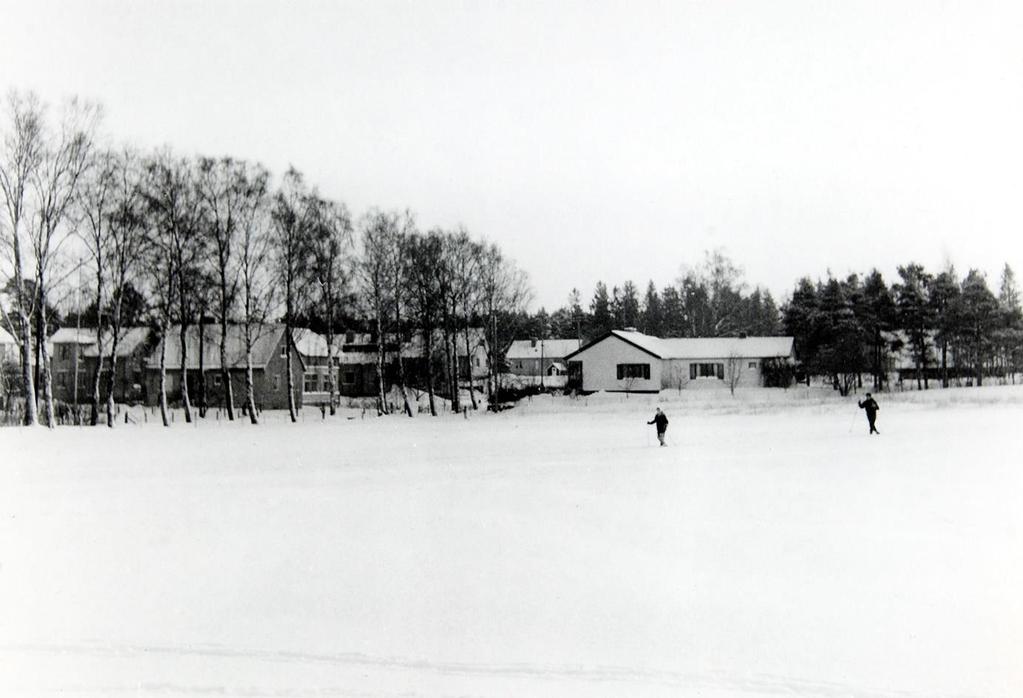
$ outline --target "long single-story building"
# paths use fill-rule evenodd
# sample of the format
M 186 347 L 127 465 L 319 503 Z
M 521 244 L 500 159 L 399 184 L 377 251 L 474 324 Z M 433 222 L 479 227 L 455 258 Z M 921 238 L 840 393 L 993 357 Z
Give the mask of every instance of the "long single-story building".
M 733 382 L 738 387 L 763 385 L 763 368 L 766 361 L 794 361 L 793 337 L 657 338 L 631 329 L 610 331 L 565 357 L 569 372 L 569 386 L 582 391 L 655 392 L 668 388 L 727 387 Z

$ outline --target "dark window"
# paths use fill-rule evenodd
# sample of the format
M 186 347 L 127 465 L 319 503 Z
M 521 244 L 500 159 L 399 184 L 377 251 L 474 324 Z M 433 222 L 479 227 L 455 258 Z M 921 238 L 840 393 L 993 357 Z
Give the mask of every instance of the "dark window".
M 698 366 L 698 377 L 703 378 L 712 378 L 716 377 L 716 371 L 715 364 L 711 363 L 700 363 Z
M 650 376 L 650 364 L 617 364 L 617 376 L 618 380 L 635 379 L 644 379 L 649 380 Z
M 694 380 L 697 378 L 698 366 L 697 364 L 692 363 L 689 365 L 690 371 L 690 379 Z
M 751 369 L 756 369 L 757 367 L 757 362 L 755 361 L 750 361 L 748 364 L 748 368 Z
M 716 363 L 717 377 L 718 379 L 723 380 L 724 378 L 724 363 Z
M 355 383 L 355 371 L 345 371 L 343 375 L 343 382 L 350 385 Z

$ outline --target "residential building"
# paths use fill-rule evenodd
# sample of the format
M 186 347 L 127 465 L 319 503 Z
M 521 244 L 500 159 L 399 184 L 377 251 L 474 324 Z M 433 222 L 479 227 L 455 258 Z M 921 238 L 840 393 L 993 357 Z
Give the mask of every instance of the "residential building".
M 610 331 L 565 357 L 569 373 L 569 386 L 584 391 L 656 392 L 669 388 L 683 389 L 726 386 L 733 382 L 736 387 L 762 385 L 764 365 L 767 361 L 794 361 L 793 337 L 658 338 L 629 329 Z
M 580 349 L 580 341 L 576 339 L 534 339 L 514 340 L 505 355 L 508 372 L 520 376 L 558 376 L 567 374 L 566 356 Z
M 110 368 L 110 353 L 113 348 L 113 333 L 107 330 L 100 338 L 95 329 L 66 327 L 57 330 L 50 339 L 50 364 L 53 394 L 55 399 L 65 402 L 88 402 L 91 398 L 93 384 L 102 354 L 101 394 L 105 396 Z M 143 402 L 145 398 L 144 371 L 151 333 L 150 329 L 145 327 L 129 327 L 120 329 L 118 341 L 114 382 L 114 399 L 118 402 Z
M 255 402 L 258 409 L 284 409 L 288 408 L 287 372 L 286 368 L 288 352 L 292 354 L 292 374 L 296 406 L 302 406 L 304 363 L 299 351 L 286 345 L 284 324 L 272 324 L 255 328 L 252 350 L 252 368 Z M 220 355 L 220 326 L 216 324 L 203 325 L 201 337 L 198 326 L 189 326 L 186 337 L 188 389 L 191 404 L 198 405 L 201 398 L 200 365 L 205 384 L 207 406 L 220 407 L 226 404 L 227 389 L 224 383 Z M 226 346 L 227 365 L 234 405 L 240 409 L 246 401 L 246 346 L 244 325 L 232 324 L 228 326 Z M 175 403 L 181 399 L 181 357 L 180 326 L 171 326 L 166 339 L 167 347 L 165 361 L 168 399 Z M 149 404 L 157 404 L 159 396 L 161 342 L 158 342 L 145 361 L 146 396 Z M 200 361 L 200 344 L 202 348 L 202 357 Z

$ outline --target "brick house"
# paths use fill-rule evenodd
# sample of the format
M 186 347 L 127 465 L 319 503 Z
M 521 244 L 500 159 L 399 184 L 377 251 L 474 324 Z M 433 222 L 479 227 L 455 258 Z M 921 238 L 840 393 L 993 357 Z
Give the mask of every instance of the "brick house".
M 284 324 L 272 324 L 256 328 L 252 351 L 253 385 L 256 405 L 260 409 L 288 409 L 286 364 L 288 351 Z M 200 363 L 205 382 L 208 407 L 221 407 L 226 405 L 226 388 L 224 384 L 220 358 L 220 326 L 215 324 L 203 325 L 201 338 L 198 325 L 189 327 L 186 336 L 188 360 L 186 368 L 190 402 L 198 406 L 200 397 Z M 240 409 L 246 402 L 246 347 L 243 325 L 232 324 L 227 327 L 227 360 L 234 405 Z M 166 368 L 168 401 L 175 402 L 181 400 L 181 359 L 180 326 L 171 326 L 167 337 Z M 145 373 L 147 404 L 156 405 L 159 399 L 160 363 L 160 342 L 146 358 Z M 304 363 L 298 351 L 292 346 L 292 377 L 294 382 L 296 407 L 303 405 L 303 381 Z M 201 362 L 199 353 L 200 343 L 203 349 Z
M 54 398 L 64 402 L 87 402 L 90 398 L 92 387 L 100 360 L 100 348 L 103 353 L 103 375 L 101 379 L 101 391 L 106 394 L 106 382 L 110 369 L 110 352 L 112 348 L 112 333 L 108 331 L 100 339 L 95 329 L 61 328 L 48 340 L 51 346 L 50 363 Z M 116 371 L 114 378 L 114 399 L 118 402 L 145 402 L 144 370 L 146 357 L 150 348 L 151 330 L 146 327 L 130 327 L 121 329 L 118 341 Z

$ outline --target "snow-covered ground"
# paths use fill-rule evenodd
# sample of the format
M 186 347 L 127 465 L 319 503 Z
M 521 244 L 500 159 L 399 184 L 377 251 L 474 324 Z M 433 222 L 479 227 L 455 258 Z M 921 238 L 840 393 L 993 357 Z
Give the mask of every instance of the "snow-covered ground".
M 116 429 L 0 430 L 0 696 L 634 696 L 1019 697 L 1023 683 L 1023 388 L 997 387 L 881 396 L 880 436 L 867 436 L 866 420 L 853 401 L 822 392 L 749 391 L 736 395 L 541 397 L 498 415 L 320 420 L 318 412 L 292 426 L 275 414 L 260 427 L 213 422 L 194 427 L 120 426 Z M 669 448 L 658 448 L 649 420 L 657 403 L 670 417 Z

